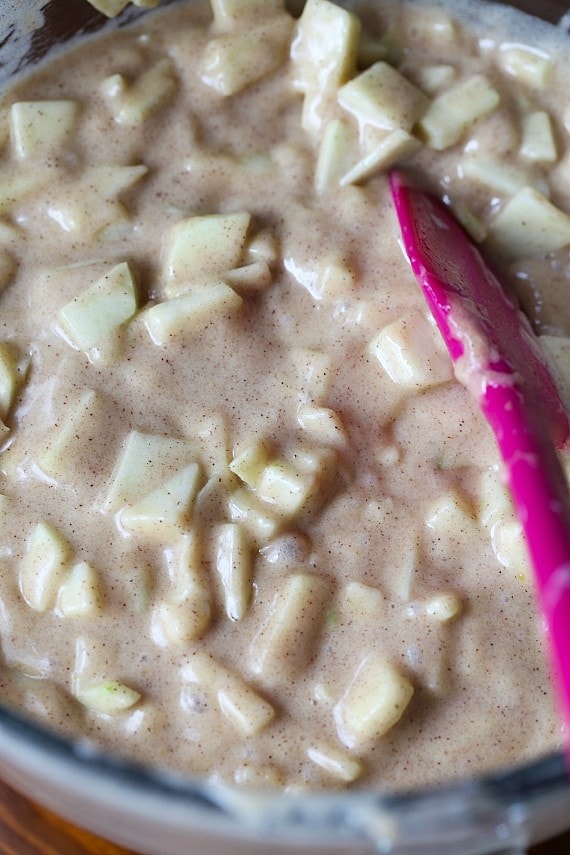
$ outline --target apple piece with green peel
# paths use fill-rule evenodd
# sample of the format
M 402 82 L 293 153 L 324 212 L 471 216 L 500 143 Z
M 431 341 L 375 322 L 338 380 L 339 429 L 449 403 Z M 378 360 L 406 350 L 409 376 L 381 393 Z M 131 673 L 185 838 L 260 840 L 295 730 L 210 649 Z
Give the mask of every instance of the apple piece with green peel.
M 65 305 L 59 312 L 59 320 L 65 334 L 74 346 L 83 351 L 87 351 L 109 338 L 111 334 L 128 321 L 137 311 L 137 297 L 133 275 L 128 263 L 124 262 L 116 266 L 82 293 Z
M 121 527 L 128 533 L 153 539 L 163 543 L 176 538 L 187 528 L 192 506 L 198 490 L 200 479 L 200 468 L 196 462 L 174 475 L 135 504 L 125 507 L 119 516 Z
M 216 214 L 194 217 L 183 220 L 174 225 L 167 236 L 164 259 L 163 273 L 166 284 L 164 289 L 165 297 L 170 298 L 178 296 L 193 285 L 199 285 L 221 279 L 227 271 L 239 267 L 242 257 L 251 220 L 251 215 L 245 211 L 227 214 Z
M 74 694 L 77 700 L 84 706 L 93 711 L 107 715 L 117 715 L 133 707 L 141 698 L 141 694 L 122 683 L 117 681 L 110 681 L 99 685 L 77 688 Z
M 28 540 L 26 550 L 20 566 L 19 575 L 19 584 L 22 595 L 29 606 L 36 611 L 43 612 L 55 605 L 57 594 L 71 556 L 71 547 L 60 533 L 49 523 L 41 522 L 36 525 Z
M 153 306 L 144 312 L 144 323 L 153 342 L 158 346 L 166 346 L 179 336 L 199 332 L 214 316 L 230 314 L 240 307 L 242 299 L 229 285 L 221 282 L 200 286 L 196 286 L 182 295 Z
M 80 109 L 78 102 L 67 100 L 60 101 L 47 101 L 17 102 L 12 105 L 10 112 L 10 126 L 12 145 L 18 159 L 26 159 L 35 156 L 44 156 L 58 153 L 77 125 Z

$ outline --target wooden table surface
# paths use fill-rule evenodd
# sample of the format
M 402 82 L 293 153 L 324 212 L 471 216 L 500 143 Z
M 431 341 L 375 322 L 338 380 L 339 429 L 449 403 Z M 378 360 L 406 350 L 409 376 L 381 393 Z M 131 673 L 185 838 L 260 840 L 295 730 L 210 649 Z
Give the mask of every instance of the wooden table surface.
M 42 808 L 28 801 L 0 781 L 0 855 L 136 855 L 136 854 L 107 842 L 73 826 Z M 570 855 L 570 832 L 551 841 L 532 848 L 529 855 Z

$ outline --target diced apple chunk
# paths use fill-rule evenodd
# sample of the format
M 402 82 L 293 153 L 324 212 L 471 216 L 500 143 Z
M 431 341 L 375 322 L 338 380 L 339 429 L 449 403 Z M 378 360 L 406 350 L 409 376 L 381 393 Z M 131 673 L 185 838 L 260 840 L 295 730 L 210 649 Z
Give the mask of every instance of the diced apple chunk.
M 74 345 L 81 350 L 87 351 L 104 341 L 135 314 L 137 307 L 137 298 L 134 280 L 128 263 L 123 262 L 111 269 L 108 273 L 63 307 L 59 313 L 59 320 L 65 333 Z
M 141 8 L 154 8 L 159 4 L 160 0 L 87 0 L 93 7 L 102 13 L 111 18 L 115 17 L 123 11 L 128 5 L 132 1 L 134 5 Z
M 553 73 L 553 62 L 551 57 L 542 51 L 530 46 L 512 45 L 507 43 L 499 52 L 498 57 L 500 66 L 506 73 L 515 78 L 520 82 L 538 90 L 544 89 L 548 85 Z
M 499 520 L 505 518 L 510 519 L 514 518 L 513 504 L 508 490 L 496 465 L 483 471 L 479 477 L 479 486 L 478 517 L 482 524 L 490 527 Z
M 115 120 L 120 125 L 128 127 L 134 127 L 143 123 L 152 115 L 168 103 L 175 94 L 177 86 L 172 61 L 168 59 L 163 59 L 145 71 L 129 86 L 121 75 L 114 75 L 103 82 L 103 90 L 111 106 Z
M 340 739 L 350 749 L 361 750 L 373 741 L 380 739 L 400 720 L 413 695 L 414 689 L 408 679 L 393 665 L 376 654 L 369 654 L 360 664 L 350 684 L 334 709 L 334 717 Z
M 106 415 L 102 401 L 95 391 L 87 390 L 81 397 L 75 406 L 68 411 L 56 429 L 51 431 L 46 450 L 38 455 L 37 462 L 44 473 L 57 480 L 65 480 L 68 470 L 75 462 L 75 450 L 78 443 L 87 446 L 97 431 L 104 422 Z
M 442 342 L 441 337 L 436 327 L 427 320 L 423 313 L 418 310 L 414 310 L 383 328 L 377 336 L 370 344 L 370 351 L 378 360 L 392 381 L 406 389 L 425 388 L 447 382 L 453 378 L 452 364 Z
M 161 485 L 149 493 L 137 503 L 124 508 L 120 515 L 120 526 L 130 534 L 143 536 L 163 542 L 176 537 L 187 527 L 192 505 L 198 491 L 200 472 L 198 464 L 194 463 L 174 475 Z
M 342 176 L 340 182 L 341 186 L 360 183 L 378 172 L 388 170 L 398 163 L 412 156 L 421 148 L 421 142 L 406 131 L 401 129 L 397 129 L 387 134 L 374 149 L 367 154 Z
M 540 255 L 558 250 L 570 244 L 570 216 L 550 202 L 543 194 L 531 187 L 523 187 L 510 199 L 491 223 L 489 230 L 489 238 L 497 249 L 505 258 L 513 259 Z
M 106 230 L 119 224 L 126 224 L 130 222 L 128 213 L 120 198 L 122 194 L 132 188 L 148 171 L 145 165 L 124 166 L 115 164 L 89 167 L 78 179 L 61 186 L 50 202 L 48 214 L 65 232 L 91 234 L 93 238 L 105 237 Z M 89 205 L 85 204 L 85 199 L 89 199 Z
M 340 180 L 347 170 L 349 154 L 355 143 L 349 124 L 339 119 L 334 119 L 326 124 L 319 150 L 315 174 L 315 190 L 320 196 L 329 189 L 338 185 Z
M 162 647 L 181 646 L 186 645 L 200 638 L 210 626 L 212 616 L 211 603 L 211 592 L 203 577 L 202 562 L 198 539 L 195 530 L 182 537 L 171 568 L 174 583 L 174 587 L 164 600 L 158 603 L 153 612 L 151 622 L 151 634 L 155 643 Z
M 98 11 L 111 18 L 115 17 L 123 11 L 131 0 L 89 0 L 90 4 Z
M 0 175 L 0 213 L 8 212 L 11 208 L 33 192 L 38 190 L 48 183 L 50 177 L 47 170 L 40 173 L 34 170 L 22 170 L 7 171 Z M 8 228 L 3 223 L 3 229 Z
M 193 287 L 193 288 L 182 295 L 155 305 L 145 311 L 144 322 L 151 338 L 157 346 L 166 346 L 174 339 L 185 334 L 192 334 L 198 332 L 215 317 L 223 316 L 236 310 L 242 304 L 242 298 L 228 285 L 222 282 Z
M 110 681 L 98 685 L 78 688 L 75 693 L 77 700 L 90 710 L 107 715 L 117 715 L 133 707 L 141 698 L 141 694 L 119 681 Z
M 160 647 L 174 647 L 185 646 L 201 637 L 210 622 L 210 612 L 209 601 L 195 597 L 186 599 L 167 598 L 157 604 L 152 614 L 151 629 L 153 639 Z
M 331 356 L 322 351 L 309 348 L 294 348 L 291 352 L 291 358 L 299 377 L 305 399 L 315 402 L 320 402 L 328 393 L 332 384 L 333 377 Z
M 0 342 L 0 419 L 5 420 L 14 402 L 15 396 L 25 380 L 29 366 L 29 359 L 22 356 L 17 347 L 11 342 Z
M 417 83 L 421 89 L 430 95 L 434 95 L 444 88 L 449 88 L 453 82 L 457 72 L 453 66 L 445 64 L 439 65 L 431 65 L 420 68 L 416 75 Z
M 273 277 L 270 268 L 265 260 L 260 260 L 231 270 L 226 273 L 225 278 L 226 283 L 233 288 L 243 292 L 254 294 L 268 288 L 273 283 Z
M 363 770 L 361 762 L 348 754 L 332 746 L 315 745 L 308 748 L 307 753 L 308 758 L 318 766 L 334 778 L 349 783 L 354 781 L 361 775 Z
M 461 599 L 457 593 L 450 591 L 445 591 L 432 595 L 425 603 L 425 611 L 428 617 L 440 622 L 446 623 L 455 620 L 461 613 L 463 606 Z
M 291 49 L 294 86 L 305 95 L 302 123 L 305 130 L 311 133 L 318 132 L 325 118 L 323 111 L 329 101 L 333 101 L 339 87 L 352 77 L 356 69 L 360 31 L 360 21 L 357 16 L 327 0 L 307 0 L 297 26 Z
M 245 529 L 240 523 L 226 523 L 218 526 L 216 532 L 216 567 L 222 584 L 226 614 L 232 620 L 241 620 L 247 612 L 252 598 L 253 590 L 253 566 L 250 543 Z
M 316 271 L 316 280 L 311 292 L 315 299 L 338 301 L 345 299 L 353 293 L 357 277 L 355 271 L 341 258 L 339 253 L 332 253 L 323 255 Z
M 570 411 L 570 337 L 564 336 L 544 335 L 540 335 L 538 339 L 539 344 L 545 356 L 552 374 L 555 380 L 558 391 L 567 410 Z
M 260 501 L 245 488 L 239 488 L 231 494 L 229 501 L 229 514 L 232 521 L 242 523 L 254 540 L 257 545 L 263 544 L 274 538 L 280 531 L 282 523 L 265 504 Z
M 261 476 L 265 467 L 269 462 L 269 451 L 267 445 L 261 440 L 255 440 L 242 446 L 234 457 L 229 465 L 230 470 L 235 474 L 247 485 L 253 489 L 257 489 Z
M 224 666 L 206 651 L 195 651 L 182 669 L 181 675 L 183 682 L 200 684 L 208 691 L 216 695 L 218 704 L 223 714 L 239 732 L 247 736 L 252 736 L 264 730 L 275 719 L 275 710 L 265 699 L 238 675 Z
M 12 105 L 10 116 L 12 145 L 18 158 L 24 159 L 36 155 L 44 155 L 56 153 L 64 143 L 76 126 L 79 113 L 79 105 L 74 101 L 36 101 L 34 102 L 18 102 Z
M 468 504 L 458 492 L 448 492 L 439 497 L 428 506 L 425 517 L 426 525 L 440 536 L 453 535 L 467 528 L 471 529 L 474 523 L 474 513 Z
M 243 254 L 251 218 L 247 211 L 227 214 L 217 214 L 194 217 L 180 221 L 170 231 L 167 238 L 164 260 L 165 294 L 168 298 L 176 297 L 193 285 L 202 285 L 223 277 L 226 272 L 239 266 Z
M 443 150 L 458 143 L 470 126 L 480 119 L 494 111 L 500 103 L 500 95 L 484 75 L 475 75 L 463 81 L 436 97 L 418 123 L 418 127 L 429 145 L 436 150 Z
M 524 116 L 522 126 L 523 136 L 520 151 L 521 156 L 534 163 L 552 164 L 556 162 L 558 156 L 556 143 L 550 114 L 545 111 L 536 111 Z
M 277 261 L 279 253 L 275 236 L 271 230 L 265 229 L 252 236 L 246 245 L 247 260 L 252 263 L 254 262 L 263 261 L 269 266 L 273 265 Z
M 58 609 L 64 617 L 94 617 L 101 609 L 101 592 L 98 572 L 88 562 L 80 562 L 72 567 L 67 578 L 60 588 L 57 600 Z
M 468 151 L 459 162 L 458 168 L 465 177 L 486 187 L 497 193 L 507 196 L 511 196 L 524 186 L 529 185 L 529 170 L 516 165 L 506 163 L 502 160 L 494 157 L 481 150 Z
M 292 517 L 302 511 L 316 491 L 316 478 L 311 474 L 298 471 L 293 465 L 283 460 L 270 462 L 263 470 L 257 488 L 258 497 L 276 507 L 277 512 Z
M 297 419 L 301 427 L 318 443 L 340 447 L 346 446 L 348 438 L 345 428 L 339 415 L 334 410 L 310 403 L 306 403 L 299 406 L 297 413 Z
M 28 540 L 25 554 L 20 566 L 19 577 L 20 590 L 27 604 L 36 611 L 43 612 L 55 604 L 58 591 L 71 554 L 70 546 L 63 537 L 54 527 L 47 523 L 38 523 L 32 532 Z
M 530 570 L 529 557 L 521 524 L 517 519 L 503 519 L 496 522 L 493 526 L 491 532 L 491 541 L 496 558 L 502 565 L 514 572 L 521 581 L 526 582 L 530 579 L 532 574 Z
M 262 16 L 276 15 L 284 11 L 284 0 L 210 0 L 216 28 L 223 30 L 231 29 L 237 26 L 259 20 Z
M 341 622 L 358 624 L 361 620 L 380 620 L 386 608 L 386 599 L 381 589 L 362 583 L 353 581 L 344 586 L 339 593 L 337 603 Z
M 170 477 L 194 464 L 196 460 L 197 448 L 195 443 L 164 436 L 151 435 L 132 431 L 127 436 L 117 462 L 108 491 L 102 503 L 102 510 L 113 513 L 127 506 L 135 505 L 152 491 L 164 484 Z
M 428 108 L 430 102 L 426 95 L 389 64 L 385 62 L 378 62 L 342 87 L 338 93 L 339 104 L 354 116 L 361 125 L 370 125 L 390 131 L 398 129 L 409 131 L 424 114 Z
M 330 593 L 328 580 L 315 574 L 293 573 L 285 579 L 270 605 L 264 620 L 250 647 L 250 665 L 252 672 L 265 683 L 271 684 L 299 675 L 310 663 L 312 647 L 322 626 Z
M 283 14 L 262 20 L 252 27 L 239 31 L 224 34 L 210 40 L 203 53 L 201 64 L 201 80 L 225 97 L 234 95 L 253 83 L 269 75 L 282 65 L 286 58 L 294 20 L 289 15 Z

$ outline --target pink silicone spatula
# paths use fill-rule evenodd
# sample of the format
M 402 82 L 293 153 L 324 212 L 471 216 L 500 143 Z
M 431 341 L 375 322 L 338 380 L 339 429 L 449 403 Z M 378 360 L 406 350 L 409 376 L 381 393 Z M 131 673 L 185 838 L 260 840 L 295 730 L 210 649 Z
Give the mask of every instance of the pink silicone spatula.
M 404 173 L 393 172 L 389 181 L 408 259 L 453 360 L 457 377 L 477 400 L 496 437 L 505 466 L 507 479 L 533 564 L 541 610 L 547 626 L 556 685 L 568 742 L 570 735 L 570 493 L 554 446 L 562 447 L 569 435 L 568 417 L 528 319 L 519 311 L 462 227 L 439 199 L 412 184 Z

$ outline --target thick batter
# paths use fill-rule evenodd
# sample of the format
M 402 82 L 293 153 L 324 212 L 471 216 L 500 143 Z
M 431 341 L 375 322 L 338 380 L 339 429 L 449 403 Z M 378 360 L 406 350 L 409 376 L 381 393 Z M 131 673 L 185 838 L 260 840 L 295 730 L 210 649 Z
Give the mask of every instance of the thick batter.
M 399 790 L 525 761 L 558 745 L 559 735 L 524 546 L 498 471 L 498 459 L 489 430 L 458 382 L 400 248 L 386 181 L 387 168 L 404 162 L 451 203 L 467 227 L 506 267 L 563 378 L 568 320 L 556 308 L 567 285 L 570 193 L 564 104 L 567 63 L 555 41 L 538 50 L 486 21 L 484 34 L 438 7 L 390 2 L 359 5 L 360 19 L 323 0 L 310 0 L 300 20 L 291 18 L 280 2 L 218 2 L 181 4 L 68 53 L 6 93 L 0 118 L 0 276 L 1 280 L 0 415 L 3 419 L 0 584 L 1 698 L 58 731 L 86 737 L 107 750 L 143 762 L 241 783 L 297 788 L 363 785 Z

